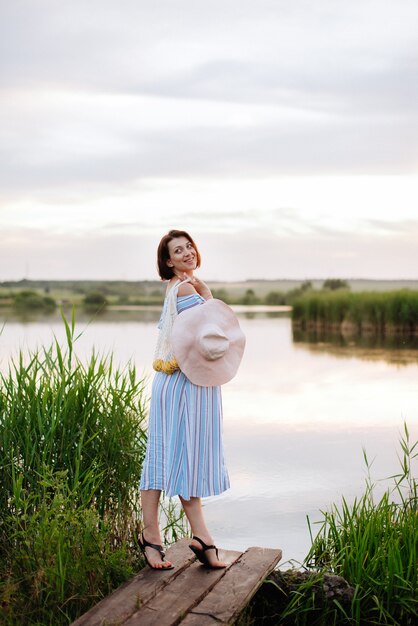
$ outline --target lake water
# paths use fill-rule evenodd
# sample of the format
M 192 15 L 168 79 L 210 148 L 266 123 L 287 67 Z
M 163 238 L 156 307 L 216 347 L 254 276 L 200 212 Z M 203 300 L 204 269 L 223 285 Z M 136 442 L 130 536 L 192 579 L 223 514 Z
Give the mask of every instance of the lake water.
M 252 545 L 283 548 L 283 563 L 290 560 L 302 561 L 310 545 L 307 515 L 313 523 L 321 518 L 320 510 L 324 510 L 343 496 L 350 501 L 363 491 L 367 473 L 363 458 L 363 446 L 372 462 L 372 477 L 378 480 L 398 472 L 399 438 L 406 420 L 413 440 L 418 438 L 418 346 L 402 340 L 394 340 L 390 346 L 374 345 L 372 340 L 361 343 L 354 341 L 311 341 L 292 333 L 290 318 L 284 313 L 239 313 L 239 319 L 247 338 L 246 352 L 239 372 L 235 379 L 223 387 L 225 452 L 232 486 L 224 495 L 204 500 L 206 518 L 219 546 L 231 549 L 243 549 Z M 76 344 L 76 352 L 82 358 L 89 357 L 93 345 L 101 352 L 113 351 L 116 362 L 125 365 L 130 358 L 151 383 L 151 363 L 157 334 L 156 325 L 159 313 L 150 309 L 146 311 L 111 311 L 90 322 L 79 315 L 76 329 L 84 331 Z M 0 325 L 5 322 L 0 338 L 0 369 L 7 369 L 10 356 L 16 356 L 19 348 L 25 351 L 51 343 L 54 334 L 64 343 L 64 327 L 58 316 L 38 319 L 16 320 L 2 315 Z M 384 481 L 378 484 L 379 494 L 388 484 Z

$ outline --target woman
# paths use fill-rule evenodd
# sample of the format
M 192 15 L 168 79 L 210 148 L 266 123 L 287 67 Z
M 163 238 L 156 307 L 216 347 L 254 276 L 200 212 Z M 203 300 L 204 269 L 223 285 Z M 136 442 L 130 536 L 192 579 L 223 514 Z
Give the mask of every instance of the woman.
M 201 497 L 219 494 L 229 488 L 229 479 L 223 456 L 222 433 L 222 411 L 220 387 L 194 385 L 179 368 L 170 373 L 157 372 L 153 381 L 150 410 L 147 451 L 140 483 L 144 528 L 140 542 L 148 565 L 154 569 L 171 569 L 173 564 L 164 560 L 158 518 L 160 496 L 163 489 L 168 496 L 178 495 L 182 504 L 193 534 L 190 547 L 201 562 L 212 568 L 223 568 L 227 565 L 218 558 L 218 552 L 203 516 Z M 205 283 L 194 275 L 194 270 L 200 266 L 201 257 L 193 240 L 186 231 L 172 230 L 161 239 L 158 249 L 158 268 L 161 279 L 168 280 L 163 317 L 165 313 L 168 293 L 172 298 L 177 290 L 177 313 L 201 305 L 212 298 L 211 291 Z

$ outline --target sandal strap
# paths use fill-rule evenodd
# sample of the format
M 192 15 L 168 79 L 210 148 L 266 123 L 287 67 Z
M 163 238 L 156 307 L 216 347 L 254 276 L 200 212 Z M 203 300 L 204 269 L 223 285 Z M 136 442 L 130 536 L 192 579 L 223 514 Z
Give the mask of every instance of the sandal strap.
M 156 550 L 161 554 L 162 560 L 164 560 L 165 554 L 162 545 L 156 544 L 151 543 L 146 540 L 143 533 L 142 534 L 143 545 L 144 551 L 146 547 L 149 547 Z
M 193 537 L 192 538 L 196 540 L 202 545 L 203 551 L 210 550 L 208 549 L 213 549 L 217 550 L 216 546 L 214 545 L 208 545 L 202 540 L 198 537 L 193 535 Z

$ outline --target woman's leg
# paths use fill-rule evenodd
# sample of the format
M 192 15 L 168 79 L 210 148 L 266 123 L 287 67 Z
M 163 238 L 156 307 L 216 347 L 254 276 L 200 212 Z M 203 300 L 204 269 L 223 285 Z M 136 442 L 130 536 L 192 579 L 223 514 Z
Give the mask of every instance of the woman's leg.
M 208 530 L 204 519 L 203 514 L 201 499 L 197 497 L 191 497 L 190 500 L 186 500 L 179 496 L 186 515 L 190 524 L 193 535 L 197 536 L 208 545 L 213 545 L 213 539 Z M 216 553 L 214 549 L 210 549 L 206 553 L 208 560 L 211 566 L 216 567 L 222 567 L 226 565 L 225 563 L 216 558 Z M 201 549 L 202 547 L 198 541 L 192 540 L 192 544 Z
M 144 531 L 143 534 L 146 541 L 159 545 L 162 543 L 158 520 L 159 506 L 161 491 L 159 490 L 141 490 L 141 505 L 143 516 Z M 148 560 L 152 567 L 161 568 L 172 566 L 170 561 L 162 561 L 161 554 L 156 550 L 147 546 L 145 549 Z

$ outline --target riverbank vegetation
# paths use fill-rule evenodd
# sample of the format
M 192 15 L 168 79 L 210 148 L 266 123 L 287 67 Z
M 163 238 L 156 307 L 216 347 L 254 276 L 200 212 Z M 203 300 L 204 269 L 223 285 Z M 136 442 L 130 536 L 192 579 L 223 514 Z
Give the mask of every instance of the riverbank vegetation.
M 24 311 L 32 310 L 46 312 L 54 311 L 56 307 L 56 301 L 50 296 L 41 294 L 33 290 L 23 290 L 13 295 L 12 302 L 13 306 L 16 310 L 26 312 Z
M 107 307 L 108 303 L 107 299 L 103 293 L 91 291 L 87 293 L 83 299 L 83 303 L 84 307 L 92 311 L 100 311 Z
M 87 307 L 91 309 L 102 310 L 107 306 L 161 306 L 164 299 L 166 285 L 160 281 L 125 282 L 121 281 L 22 281 L 14 283 L 0 283 L 0 307 L 6 307 L 12 305 L 20 298 L 22 293 L 29 291 L 39 299 L 46 298 L 53 298 L 61 307 Z M 231 304 L 256 305 L 260 304 L 271 305 L 286 305 L 313 286 L 311 281 L 247 281 L 240 283 L 210 283 L 214 297 Z
M 374 333 L 382 335 L 391 334 L 400 332 L 412 334 L 418 333 L 418 292 L 405 289 L 387 292 L 368 292 L 352 293 L 346 290 L 341 290 L 330 292 L 308 292 L 293 302 L 292 317 L 292 322 L 295 327 L 304 330 L 321 330 L 341 332 L 345 334 L 359 334 Z
M 390 478 L 392 484 L 379 499 L 376 493 L 378 485 L 371 480 L 370 464 L 364 451 L 368 474 L 363 495 L 350 503 L 345 499 L 324 512 L 318 533 L 314 538 L 310 524 L 312 546 L 303 565 L 304 573 L 294 570 L 272 573 L 250 605 L 242 621 L 242 625 L 289 626 L 373 626 L 412 626 L 418 623 L 418 483 L 415 466 L 418 456 L 418 441 L 412 444 L 406 424 L 400 443 L 400 473 Z M 338 583 L 330 594 L 332 579 Z
M 29 290 L 41 296 L 50 297 L 61 307 L 83 307 L 86 300 L 99 297 L 111 307 L 147 306 L 149 305 L 160 306 L 164 298 L 165 284 L 159 281 L 49 281 L 24 280 L 0 282 L 0 307 L 11 307 L 16 297 L 20 292 Z M 290 305 L 302 295 L 311 291 L 331 293 L 345 288 L 354 293 L 365 291 L 381 292 L 403 288 L 405 289 L 418 290 L 418 281 L 379 281 L 331 279 L 294 280 L 283 279 L 281 280 L 250 280 L 238 282 L 224 282 L 208 281 L 214 296 L 230 304 L 263 305 L 273 306 L 282 305 Z
M 87 364 L 81 363 L 74 354 L 74 316 L 70 324 L 64 320 L 68 345 L 64 351 L 57 343 L 27 356 L 22 354 L 11 365 L 7 374 L 0 375 L 0 623 L 6 626 L 28 625 L 57 626 L 71 622 L 144 565 L 137 543 L 140 515 L 138 484 L 146 442 L 144 423 L 147 408 L 143 380 L 138 378 L 134 366 L 122 370 L 115 368 L 111 356 L 103 357 L 93 354 Z M 175 516 L 170 514 L 166 533 L 175 538 Z

